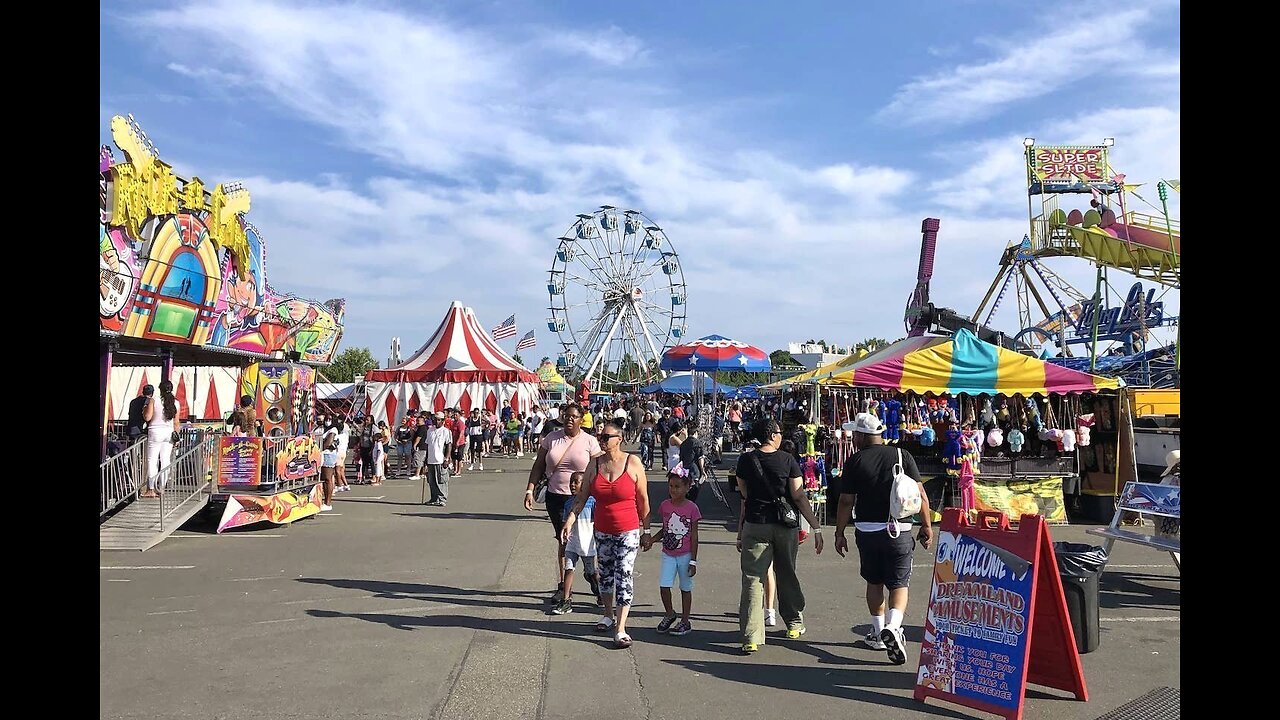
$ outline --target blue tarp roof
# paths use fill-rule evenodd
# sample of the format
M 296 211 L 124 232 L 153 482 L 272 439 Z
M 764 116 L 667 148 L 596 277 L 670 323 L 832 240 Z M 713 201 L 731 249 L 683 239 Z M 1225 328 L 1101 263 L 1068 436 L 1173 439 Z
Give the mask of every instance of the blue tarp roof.
M 638 392 L 644 394 L 652 394 L 659 391 L 671 393 L 683 393 L 688 394 L 693 392 L 693 373 L 673 373 L 668 377 L 659 383 L 641 388 Z M 716 384 L 710 375 L 702 374 L 704 393 L 711 393 L 716 386 Z M 719 383 L 718 392 L 722 394 L 731 394 L 739 389 L 735 386 Z

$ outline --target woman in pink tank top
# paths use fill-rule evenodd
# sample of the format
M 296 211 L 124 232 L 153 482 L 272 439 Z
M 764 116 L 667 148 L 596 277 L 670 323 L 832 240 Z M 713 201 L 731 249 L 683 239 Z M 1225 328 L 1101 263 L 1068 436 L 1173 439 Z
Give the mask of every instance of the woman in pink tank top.
M 639 458 L 623 451 L 621 447 L 624 424 L 620 419 L 611 419 L 601 426 L 596 436 L 604 453 L 589 464 L 570 514 L 566 517 L 561 540 L 565 544 L 577 518 L 590 496 L 595 498 L 594 518 L 600 593 L 605 612 L 595 625 L 595 631 L 603 633 L 614 630 L 616 648 L 630 647 L 633 641 L 626 631 L 628 612 L 634 596 L 633 568 L 637 553 L 643 544 L 646 548 L 651 541 L 646 474 Z

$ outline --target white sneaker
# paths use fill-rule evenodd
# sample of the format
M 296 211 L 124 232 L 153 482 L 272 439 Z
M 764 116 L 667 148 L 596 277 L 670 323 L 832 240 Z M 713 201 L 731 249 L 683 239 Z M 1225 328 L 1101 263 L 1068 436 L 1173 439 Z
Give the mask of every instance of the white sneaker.
M 326 504 L 322 504 L 321 509 L 322 512 L 327 511 L 332 511 L 334 508 L 330 505 Z
M 414 481 L 421 480 L 421 476 L 419 475 L 412 475 L 409 479 Z
M 880 637 L 887 651 L 890 659 L 894 664 L 901 665 L 907 663 L 905 634 L 900 627 L 894 628 L 886 628 L 881 631 Z
M 481 463 L 478 468 L 478 471 L 484 471 L 484 467 L 483 463 Z
M 777 624 L 776 611 L 772 609 L 767 609 L 765 612 L 764 626 L 768 627 L 775 627 Z
M 476 467 L 474 463 L 472 463 L 468 465 L 467 470 L 470 471 L 475 471 Z
M 525 457 L 523 452 L 518 452 L 517 451 L 516 456 L 517 459 Z
M 881 640 L 879 634 L 872 630 L 863 639 L 865 645 L 871 649 L 876 650 L 886 650 L 886 645 Z

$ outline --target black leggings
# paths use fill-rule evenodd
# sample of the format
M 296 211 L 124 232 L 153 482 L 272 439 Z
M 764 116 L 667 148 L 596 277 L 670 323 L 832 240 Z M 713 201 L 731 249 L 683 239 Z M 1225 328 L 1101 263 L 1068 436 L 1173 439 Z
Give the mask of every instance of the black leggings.
M 555 536 L 558 540 L 564 524 L 564 507 L 574 499 L 573 494 L 561 494 L 548 491 L 545 496 L 545 502 L 548 514 L 553 525 Z

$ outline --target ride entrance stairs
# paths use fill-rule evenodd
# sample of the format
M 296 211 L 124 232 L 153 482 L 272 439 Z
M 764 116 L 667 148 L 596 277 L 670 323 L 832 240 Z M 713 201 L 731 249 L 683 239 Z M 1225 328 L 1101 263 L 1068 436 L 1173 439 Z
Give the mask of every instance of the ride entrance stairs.
M 161 498 L 139 497 L 100 525 L 100 550 L 128 550 L 145 551 L 160 543 L 199 511 L 205 507 L 208 501 L 208 494 L 200 492 L 177 505 L 161 522 Z
M 102 488 L 102 511 L 100 517 L 100 550 L 131 550 L 144 551 L 161 542 L 207 505 L 210 498 L 217 436 L 199 431 L 184 434 L 174 451 L 169 465 L 163 494 L 159 497 L 147 497 L 139 494 L 150 485 L 160 486 L 158 475 L 150 476 L 144 460 L 145 443 L 137 443 L 127 450 L 104 461 L 101 466 Z

